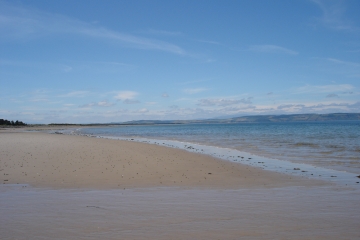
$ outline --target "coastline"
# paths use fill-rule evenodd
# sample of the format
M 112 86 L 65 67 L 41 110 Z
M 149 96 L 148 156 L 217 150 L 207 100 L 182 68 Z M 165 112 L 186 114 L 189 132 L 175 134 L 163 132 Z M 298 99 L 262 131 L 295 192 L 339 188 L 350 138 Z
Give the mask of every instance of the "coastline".
M 188 143 L 206 146 L 212 146 L 215 148 L 236 150 L 245 153 L 270 159 L 275 159 L 280 160 L 284 163 L 288 162 L 311 165 L 315 167 L 335 170 L 360 175 L 360 165 L 358 124 L 316 123 L 305 123 L 307 124 L 290 123 L 282 124 L 270 123 L 268 124 L 228 124 L 214 125 L 202 124 L 198 125 L 194 124 L 174 126 L 147 126 L 117 127 L 81 128 L 73 133 L 78 134 L 93 136 L 125 139 L 124 138 L 139 140 L 141 138 L 148 140 L 177 141 L 189 145 Z

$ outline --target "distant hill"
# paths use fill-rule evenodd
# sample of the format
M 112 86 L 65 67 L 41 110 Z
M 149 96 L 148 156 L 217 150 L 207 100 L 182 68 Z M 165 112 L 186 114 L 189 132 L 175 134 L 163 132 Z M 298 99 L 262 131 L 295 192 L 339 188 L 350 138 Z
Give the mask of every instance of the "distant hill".
M 337 121 L 356 120 L 360 120 L 360 113 L 333 113 L 331 114 L 303 114 L 281 115 L 267 115 L 255 116 L 237 117 L 229 119 L 230 121 L 235 122 L 285 122 L 318 121 Z
M 167 120 L 163 121 L 159 120 L 144 120 L 132 121 L 120 123 L 113 123 L 111 124 L 132 125 L 143 125 L 166 124 L 181 124 L 200 123 L 204 124 L 215 123 L 250 123 L 273 122 L 313 122 L 336 121 L 353 121 L 360 120 L 360 113 L 332 113 L 330 114 L 302 114 L 280 115 L 266 115 L 248 116 L 236 117 L 225 119 L 217 119 L 195 120 Z

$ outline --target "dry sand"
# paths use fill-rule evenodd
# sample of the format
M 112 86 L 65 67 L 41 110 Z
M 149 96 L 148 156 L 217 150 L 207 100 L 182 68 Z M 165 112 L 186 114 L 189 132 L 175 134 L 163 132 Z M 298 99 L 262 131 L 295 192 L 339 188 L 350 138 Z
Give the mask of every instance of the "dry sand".
M 0 131 L 0 184 L 29 184 L 36 187 L 65 188 L 90 188 L 99 189 L 155 187 L 160 186 L 193 187 L 222 188 L 231 189 L 249 187 L 273 187 L 315 184 L 317 182 L 283 174 L 266 171 L 261 169 L 221 160 L 208 156 L 155 145 L 115 140 L 34 132 L 19 132 L 13 131 Z

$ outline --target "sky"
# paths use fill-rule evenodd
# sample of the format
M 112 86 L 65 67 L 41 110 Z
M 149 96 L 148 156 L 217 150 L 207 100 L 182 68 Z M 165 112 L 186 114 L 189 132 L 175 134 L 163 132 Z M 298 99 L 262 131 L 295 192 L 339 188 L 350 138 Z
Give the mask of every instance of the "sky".
M 102 123 L 145 120 L 206 119 L 210 118 L 273 114 L 360 112 L 360 0 L 292 0 L 253 1 L 207 0 L 150 0 L 89 0 L 85 1 L 73 0 L 52 1 L 44 0 L 20 0 L 0 1 L 0 118 L 29 123 Z

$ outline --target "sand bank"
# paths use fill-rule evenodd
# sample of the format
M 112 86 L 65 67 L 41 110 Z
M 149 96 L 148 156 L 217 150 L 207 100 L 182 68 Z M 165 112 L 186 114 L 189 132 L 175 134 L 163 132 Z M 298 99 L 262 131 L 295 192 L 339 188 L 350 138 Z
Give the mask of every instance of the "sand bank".
M 231 189 L 253 187 L 274 187 L 308 185 L 320 184 L 316 182 L 284 174 L 276 173 L 252 167 L 217 159 L 206 155 L 191 153 L 182 150 L 147 144 L 115 140 L 34 132 L 1 131 L 0 136 L 0 184 L 29 184 L 36 187 L 65 188 L 90 188 L 99 189 L 136 188 L 166 186 L 171 187 L 198 187 Z

